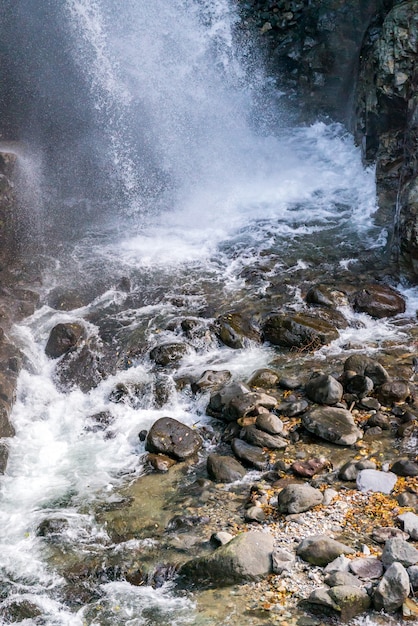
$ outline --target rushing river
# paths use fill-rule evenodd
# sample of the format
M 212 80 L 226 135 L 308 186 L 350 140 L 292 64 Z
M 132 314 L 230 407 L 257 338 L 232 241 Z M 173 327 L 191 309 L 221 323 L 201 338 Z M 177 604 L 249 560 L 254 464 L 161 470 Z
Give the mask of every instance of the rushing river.
M 102 594 L 100 600 L 86 597 L 84 606 L 70 604 L 62 571 L 62 554 L 95 555 L 129 549 L 129 542 L 116 546 L 94 514 L 95 507 L 116 502 L 120 488 L 143 473 L 144 446 L 137 434 L 165 414 L 191 425 L 209 423 L 204 411 L 208 396 L 197 397 L 175 383 L 183 377 L 198 377 L 205 369 L 229 369 L 237 379 L 246 379 L 256 368 L 268 365 L 277 355 L 272 348 L 253 343 L 238 351 L 222 346 L 204 332 L 188 338 L 189 351 L 176 369 L 164 372 L 164 401 L 156 405 L 155 390 L 161 376 L 149 360 L 149 348 L 166 339 L 181 339 L 179 320 L 192 319 L 203 328 L 230 306 L 265 312 L 279 305 L 278 292 L 293 307 L 301 306 L 300 282 L 324 279 L 347 280 L 381 262 L 387 232 L 372 223 L 376 207 L 373 169 L 364 170 L 359 150 L 342 126 L 322 122 L 294 129 L 280 106 L 280 96 L 263 76 L 253 45 L 236 45 L 234 5 L 226 0 L 125 0 L 122 7 L 110 0 L 61 0 L 46 21 L 42 3 L 26 3 L 25 25 L 32 53 L 38 36 L 41 46 L 30 66 L 42 73 L 32 90 L 42 93 L 22 134 L 28 147 L 21 159 L 25 204 L 36 203 L 43 268 L 40 308 L 12 332 L 26 356 L 12 418 L 17 436 L 10 440 L 9 464 L 0 488 L 0 598 L 5 616 L 13 603 L 24 601 L 36 606 L 40 614 L 18 623 L 51 626 L 160 625 L 213 624 L 217 622 L 197 614 L 194 596 L 177 593 L 169 587 L 134 586 L 123 580 L 95 581 Z M 81 322 L 93 347 L 137 332 L 139 348 L 127 368 L 120 366 L 84 393 L 77 385 L 69 389 L 56 377 L 60 366 L 43 352 L 51 329 L 60 322 Z M 373 352 L 386 340 L 404 341 L 403 327 L 358 315 L 337 341 L 317 355 L 319 360 L 338 353 L 344 344 L 360 342 Z M 65 520 L 57 548 L 48 544 L 38 531 L 44 519 Z M 110 397 L 118 384 L 139 386 L 142 392 L 133 403 L 114 403 Z M 91 428 L 92 416 L 109 412 L 110 428 Z M 48 40 L 58 60 L 46 54 Z M 52 117 L 45 122 L 48 106 Z

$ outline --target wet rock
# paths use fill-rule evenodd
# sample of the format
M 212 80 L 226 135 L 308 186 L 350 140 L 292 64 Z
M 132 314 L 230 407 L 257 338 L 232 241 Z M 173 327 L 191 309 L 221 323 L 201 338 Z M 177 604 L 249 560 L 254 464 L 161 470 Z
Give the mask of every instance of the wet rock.
M 279 374 L 273 370 L 268 368 L 265 368 L 254 371 L 247 383 L 251 388 L 255 388 L 272 389 L 278 385 L 279 381 Z
M 245 476 L 246 472 L 245 468 L 237 460 L 232 457 L 219 455 L 213 453 L 208 456 L 207 463 L 207 470 L 210 477 L 217 482 L 222 483 L 228 483 L 240 480 Z
M 288 514 L 302 513 L 322 503 L 323 499 L 323 496 L 321 491 L 307 484 L 292 484 L 283 488 L 278 495 L 278 508 L 281 513 Z
M 409 385 L 406 381 L 400 380 L 391 381 L 384 384 L 379 388 L 378 393 L 378 397 L 379 401 L 386 405 L 392 405 L 395 403 L 404 401 L 411 397 L 411 390 Z
M 285 571 L 291 571 L 295 563 L 295 558 L 294 554 L 284 549 L 276 548 L 272 555 L 272 569 L 273 573 L 277 574 L 281 574 Z
M 258 415 L 255 424 L 257 428 L 272 435 L 277 435 L 282 433 L 284 425 L 281 419 L 275 415 L 271 413 L 263 413 L 260 415 Z
M 362 438 L 362 431 L 357 428 L 352 415 L 348 410 L 331 407 L 319 407 L 306 413 L 302 417 L 302 424 L 307 430 L 321 438 L 336 444 L 344 446 L 348 446 L 352 445 Z
M 36 619 L 44 613 L 36 603 L 23 599 L 21 600 L 14 600 L 4 603 L 0 612 L 0 616 L 9 623 L 22 623 L 23 621 L 30 620 L 33 624 L 38 623 Z
M 304 560 L 314 565 L 325 566 L 342 554 L 353 554 L 354 550 L 348 546 L 333 539 L 325 535 L 314 535 L 303 540 L 297 547 L 297 555 L 301 557 Z
M 187 531 L 196 526 L 203 524 L 207 524 L 210 520 L 210 518 L 206 516 L 192 516 L 176 515 L 169 521 L 166 527 L 166 532 L 176 532 Z
M 418 463 L 415 462 L 409 459 L 399 459 L 395 461 L 390 470 L 397 475 L 405 477 L 412 476 L 418 476 Z
M 341 401 L 343 393 L 343 387 L 334 377 L 324 374 L 321 372 L 314 372 L 311 376 L 305 387 L 306 393 L 309 399 L 319 404 L 329 405 L 333 405 Z
M 352 574 L 348 572 L 334 572 L 327 575 L 324 580 L 325 584 L 329 586 L 329 587 L 333 587 L 342 585 L 346 585 L 354 587 L 362 587 L 362 582 L 357 577 Z
M 269 455 L 260 447 L 249 444 L 238 438 L 232 439 L 231 448 L 234 453 L 244 464 L 249 465 L 261 471 L 263 471 L 267 469 L 269 465 Z
M 272 565 L 273 537 L 267 533 L 255 531 L 250 531 L 237 536 L 225 545 L 221 546 L 212 554 L 189 561 L 180 568 L 179 573 L 182 578 L 195 584 L 210 583 L 217 586 L 221 586 L 248 581 L 256 580 L 270 573 Z
M 89 423 L 86 427 L 86 430 L 90 432 L 95 432 L 104 431 L 114 422 L 114 418 L 112 414 L 108 411 L 103 411 L 90 416 L 88 417 Z
M 227 421 L 235 421 L 241 417 L 249 415 L 255 416 L 263 412 L 264 409 L 270 410 L 276 406 L 277 400 L 273 397 L 261 392 L 251 392 L 248 386 L 242 383 L 230 383 L 218 391 L 211 395 L 209 404 L 207 408 L 207 414 Z
M 338 297 L 336 297 L 336 292 L 329 287 L 322 284 L 318 284 L 311 287 L 308 291 L 305 298 L 307 304 L 327 307 L 332 308 L 337 305 Z
M 367 422 L 367 427 L 378 427 L 384 430 L 390 430 L 391 425 L 390 420 L 388 416 L 382 413 L 376 413 L 369 418 Z
M 374 557 L 360 557 L 350 561 L 350 569 L 352 573 L 359 577 L 363 579 L 377 579 L 381 577 L 383 573 L 383 566 L 382 562 L 378 559 Z
M 385 472 L 374 469 L 363 469 L 358 473 L 356 481 L 358 490 L 362 492 L 379 492 L 387 494 L 391 493 L 396 483 L 397 479 L 396 475 L 391 472 Z
M 370 284 L 354 294 L 352 299 L 354 311 L 368 313 L 372 317 L 379 319 L 386 317 L 392 317 L 400 313 L 404 313 L 406 308 L 405 300 L 399 292 L 392 288 L 386 285 L 376 284 Z
M 176 464 L 176 460 L 166 455 L 162 454 L 155 454 L 149 453 L 146 460 L 152 468 L 159 472 L 167 472 L 172 466 Z
M 372 530 L 372 539 L 377 543 L 383 544 L 390 539 L 396 538 L 407 539 L 408 535 L 398 528 L 394 527 L 378 527 Z
M 157 365 L 164 366 L 177 363 L 190 351 L 190 347 L 187 344 L 176 342 L 162 344 L 155 347 L 150 351 L 150 359 L 154 361 Z
M 329 463 L 326 459 L 315 458 L 304 461 L 297 461 L 291 464 L 291 470 L 297 475 L 307 478 L 311 478 L 329 466 Z
M 412 512 L 408 512 L 398 516 L 398 520 L 402 523 L 404 531 L 407 533 L 412 540 L 418 540 L 418 515 Z
M 45 518 L 39 525 L 37 529 L 37 536 L 44 537 L 50 539 L 59 539 L 62 534 L 67 530 L 69 526 L 67 518 Z
M 409 578 L 404 566 L 398 562 L 394 562 L 388 568 L 376 589 L 373 596 L 373 602 L 376 610 L 384 610 L 388 612 L 393 612 L 400 608 L 409 594 Z
M 241 437 L 246 441 L 251 444 L 262 448 L 265 447 L 273 450 L 277 450 L 284 449 L 289 444 L 286 440 L 281 437 L 277 435 L 271 435 L 259 429 L 255 426 L 248 426 L 243 428 L 241 432 Z
M 0 443 L 0 475 L 2 475 L 5 473 L 7 465 L 9 453 L 9 450 L 7 445 L 3 443 Z
M 363 354 L 354 354 L 347 358 L 344 364 L 344 371 L 351 371 L 357 374 L 369 377 L 373 382 L 375 386 L 381 385 L 390 380 L 390 376 L 383 366 L 378 362 Z
M 418 563 L 418 550 L 406 541 L 404 539 L 395 537 L 386 541 L 381 558 L 383 565 L 387 568 L 395 562 L 401 563 L 404 567 L 408 567 Z
M 233 311 L 219 317 L 215 320 L 214 327 L 215 334 L 220 341 L 225 345 L 234 349 L 239 349 L 244 347 L 246 343 L 246 339 L 250 339 L 254 341 L 260 341 L 260 334 L 249 320 L 244 317 L 241 313 Z
M 338 338 L 339 334 L 335 326 L 328 322 L 312 315 L 301 313 L 279 313 L 268 316 L 262 326 L 262 336 L 264 341 L 267 341 L 274 345 L 290 348 L 305 348 L 313 350 L 325 345 Z
M 150 452 L 165 454 L 179 460 L 183 460 L 194 455 L 201 448 L 202 444 L 201 438 L 193 429 L 170 417 L 163 417 L 156 421 L 148 432 L 145 449 Z
M 60 323 L 53 328 L 50 333 L 45 350 L 46 355 L 51 358 L 58 358 L 65 354 L 76 347 L 84 337 L 84 329 L 82 325 L 77 323 Z
M 84 394 L 97 386 L 103 380 L 106 375 L 114 374 L 115 370 L 111 367 L 107 369 L 105 368 L 100 355 L 96 350 L 92 349 L 89 345 L 85 344 L 80 350 L 68 352 L 63 358 L 56 373 L 55 378 L 61 387 L 68 390 L 78 386 Z
M 227 384 L 231 380 L 232 374 L 227 370 L 206 370 L 197 381 L 193 382 L 191 386 L 194 393 L 201 391 L 205 391 L 209 389 L 213 391 L 221 388 Z

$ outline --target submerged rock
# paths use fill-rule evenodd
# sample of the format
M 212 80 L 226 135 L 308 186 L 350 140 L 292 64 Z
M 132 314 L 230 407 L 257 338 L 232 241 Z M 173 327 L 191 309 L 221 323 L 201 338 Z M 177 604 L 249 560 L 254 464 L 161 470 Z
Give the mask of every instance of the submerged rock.
M 180 576 L 194 584 L 210 584 L 216 586 L 220 586 L 256 580 L 272 572 L 273 537 L 267 533 L 255 531 L 251 531 L 239 535 L 224 545 L 220 547 L 212 554 L 189 561 L 182 566 L 179 571 Z
M 202 447 L 202 441 L 199 435 L 192 429 L 186 425 L 170 417 L 164 417 L 156 421 L 148 432 L 146 440 L 146 450 L 149 452 L 165 454 L 179 460 L 183 460 L 194 455 Z

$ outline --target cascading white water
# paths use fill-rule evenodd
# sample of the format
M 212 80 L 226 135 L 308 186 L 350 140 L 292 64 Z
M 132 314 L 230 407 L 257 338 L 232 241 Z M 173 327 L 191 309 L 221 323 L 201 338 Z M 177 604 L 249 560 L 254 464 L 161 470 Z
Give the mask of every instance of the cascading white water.
M 171 392 L 163 408 L 156 409 L 150 396 L 157 377 L 146 354 L 139 356 L 131 368 L 108 377 L 86 394 L 76 387 L 64 392 L 53 377 L 60 365 L 46 358 L 44 349 L 50 329 L 59 322 L 79 320 L 93 340 L 101 334 L 94 317 L 98 310 L 128 330 L 143 329 L 148 346 L 172 332 L 163 329 L 181 315 L 210 318 L 214 302 L 264 295 L 267 286 L 246 287 L 241 271 L 270 261 L 266 277 L 289 274 L 303 268 L 355 264 L 358 251 L 381 246 L 385 233 L 371 224 L 375 203 L 373 172 L 364 170 L 351 137 L 338 125 L 319 123 L 307 128 L 286 128 L 279 112 L 264 111 L 262 75 L 248 49 L 236 47 L 234 29 L 237 16 L 230 0 L 74 0 L 62 0 L 53 11 L 60 29 L 44 27 L 61 45 L 73 77 L 67 98 L 77 106 L 51 108 L 53 134 L 46 129 L 32 141 L 41 153 L 65 153 L 55 170 L 54 159 L 46 158 L 43 170 L 49 192 L 63 173 L 67 183 L 60 200 L 52 193 L 58 226 L 70 205 L 77 219 L 77 235 L 45 274 L 42 308 L 13 331 L 28 360 L 20 379 L 13 420 L 17 433 L 11 442 L 8 470 L 1 483 L 0 554 L 3 609 L 19 599 L 36 603 L 46 626 L 82 626 L 89 605 L 72 612 L 65 601 L 63 576 L 48 563 L 48 548 L 36 531 L 45 516 L 67 520 L 61 542 L 71 550 L 112 549 L 107 533 L 86 510 L 96 501 L 110 502 L 127 473 L 131 478 L 141 474 L 143 446 L 136 435 L 166 413 L 189 424 L 205 423 L 205 399 L 176 391 L 171 372 Z M 103 584 L 98 619 L 88 624 L 145 625 L 194 623 L 193 601 L 162 591 L 117 582 Z M 239 378 L 270 362 L 272 349 L 259 346 L 237 351 L 198 341 L 175 375 L 197 375 L 209 367 L 227 368 Z M 60 285 L 86 289 L 90 292 L 86 302 L 69 312 L 58 311 L 48 304 L 49 292 Z M 141 384 L 147 390 L 138 406 L 112 403 L 109 398 L 117 383 Z M 371 342 L 398 335 L 398 329 L 364 320 L 362 339 Z M 91 416 L 107 409 L 112 415 L 112 439 L 89 427 Z M 92 165 L 86 186 L 72 160 Z M 53 71 L 50 87 L 65 89 L 66 76 Z M 132 284 L 130 297 L 118 288 L 119 279 L 128 276 Z M 48 66 L 54 59 L 38 57 L 48 91 Z M 26 21 L 44 9 L 40 3 L 26 6 Z M 352 337 L 350 327 L 330 349 L 331 353 Z M 38 120 L 45 121 L 42 98 L 33 104 Z M 68 146 L 56 130 L 75 128 Z M 102 194 L 100 187 L 110 181 L 112 190 Z M 151 607 L 159 614 L 154 619 L 144 612 Z M 112 207 L 100 221 L 104 204 Z M 277 124 L 264 124 L 266 118 L 277 118 Z M 63 241 L 71 233 L 64 227 Z M 81 215 L 81 205 L 91 208 Z

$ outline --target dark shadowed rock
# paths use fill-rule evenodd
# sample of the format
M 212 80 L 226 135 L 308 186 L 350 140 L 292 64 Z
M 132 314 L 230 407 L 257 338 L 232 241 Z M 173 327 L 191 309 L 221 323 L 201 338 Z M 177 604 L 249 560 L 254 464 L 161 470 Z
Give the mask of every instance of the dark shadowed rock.
M 344 364 L 344 371 L 350 371 L 360 375 L 369 377 L 373 382 L 375 386 L 381 385 L 390 380 L 390 376 L 383 366 L 379 362 L 372 359 L 364 354 L 354 354 L 347 358 Z
M 166 455 L 162 454 L 155 454 L 151 453 L 147 456 L 146 460 L 151 466 L 154 469 L 159 472 L 167 472 L 172 466 L 176 464 L 176 460 Z
M 339 445 L 348 446 L 352 445 L 362 438 L 362 431 L 357 428 L 352 415 L 348 410 L 331 407 L 319 407 L 306 413 L 302 417 L 302 424 L 308 431 L 326 440 Z
M 243 348 L 248 341 L 245 341 L 249 339 L 255 341 L 259 341 L 261 336 L 250 320 L 246 319 L 240 312 L 232 311 L 217 318 L 214 323 L 214 328 L 215 334 L 222 343 L 231 348 L 236 349 Z
M 269 465 L 269 455 L 260 447 L 249 444 L 238 438 L 232 439 L 231 448 L 235 455 L 245 464 L 252 466 L 261 471 L 263 471 L 267 469 Z
M 278 496 L 278 508 L 281 513 L 288 514 L 292 514 L 304 512 L 323 502 L 323 495 L 321 491 L 312 487 L 308 484 L 291 484 L 284 487 Z
M 410 386 L 407 381 L 401 380 L 396 380 L 384 383 L 378 390 L 378 398 L 381 403 L 388 405 L 392 405 L 397 402 L 402 402 L 408 399 L 412 395 Z
M 207 556 L 189 561 L 182 566 L 179 571 L 180 576 L 194 584 L 209 584 L 220 586 L 256 580 L 271 572 L 272 565 L 273 537 L 267 533 L 255 531 L 251 531 L 239 535 Z
M 277 403 L 277 399 L 262 392 L 252 392 L 248 386 L 243 383 L 236 383 L 234 382 L 224 386 L 218 391 L 212 394 L 207 409 L 207 414 L 227 421 L 234 421 L 244 416 L 249 415 L 256 416 L 265 409 L 271 410 Z
M 148 432 L 145 449 L 150 452 L 166 454 L 179 460 L 183 460 L 195 454 L 202 447 L 202 441 L 198 434 L 192 429 L 186 425 L 170 417 L 164 417 L 156 421 Z
M 246 472 L 245 468 L 234 458 L 229 456 L 225 456 L 213 453 L 208 456 L 207 463 L 207 470 L 210 477 L 217 482 L 222 483 L 228 483 L 240 480 L 245 476 Z
M 51 358 L 57 358 L 65 354 L 78 345 L 81 340 L 84 336 L 84 327 L 77 323 L 62 323 L 57 325 L 51 330 L 45 350 L 46 355 Z
M 297 555 L 301 557 L 304 560 L 314 565 L 325 566 L 342 554 L 353 554 L 354 550 L 348 546 L 333 539 L 325 535 L 315 535 L 305 539 L 297 546 Z
M 402 606 L 404 600 L 408 597 L 410 584 L 408 574 L 404 566 L 401 563 L 397 562 L 390 565 L 378 585 L 373 596 L 373 602 L 376 610 L 384 610 L 388 612 L 393 612 Z
M 269 342 L 274 345 L 290 348 L 307 348 L 313 350 L 325 345 L 338 338 L 339 334 L 334 325 L 324 320 L 314 316 L 302 313 L 279 313 L 268 316 L 262 326 L 262 332 L 263 340 Z
M 343 393 L 343 386 L 333 377 L 320 372 L 314 372 L 311 376 L 305 387 L 306 394 L 310 400 L 319 404 L 329 405 L 333 405 L 341 401 Z
M 372 284 L 355 293 L 353 297 L 353 308 L 358 312 L 364 312 L 375 318 L 380 319 L 386 317 L 392 317 L 400 313 L 404 313 L 406 307 L 405 300 L 399 292 L 389 286 L 378 284 Z
M 409 459 L 399 459 L 395 461 L 390 470 L 397 475 L 405 477 L 412 476 L 418 476 L 418 463 L 415 462 Z

